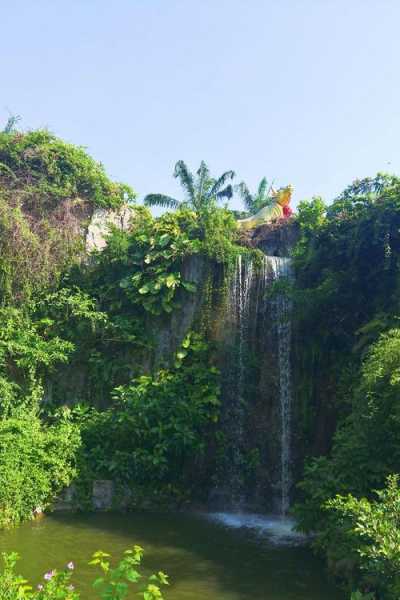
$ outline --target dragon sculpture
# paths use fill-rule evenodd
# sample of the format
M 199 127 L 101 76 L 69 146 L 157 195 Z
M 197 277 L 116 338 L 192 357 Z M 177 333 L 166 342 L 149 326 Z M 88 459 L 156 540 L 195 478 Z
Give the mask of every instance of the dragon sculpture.
M 293 187 L 289 185 L 276 191 L 272 189 L 271 200 L 267 205 L 262 208 L 255 214 L 247 218 L 239 220 L 237 222 L 239 229 L 245 230 L 252 229 L 258 226 L 272 221 L 290 217 L 292 214 L 292 210 L 290 206 L 291 197 L 293 192 Z

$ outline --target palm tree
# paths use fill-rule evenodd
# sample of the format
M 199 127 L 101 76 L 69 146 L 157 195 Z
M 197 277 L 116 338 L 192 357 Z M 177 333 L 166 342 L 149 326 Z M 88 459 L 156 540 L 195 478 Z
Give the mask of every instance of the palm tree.
M 176 163 L 174 170 L 174 177 L 178 178 L 185 193 L 185 199 L 181 201 L 166 195 L 160 194 L 150 194 L 145 197 L 144 202 L 146 206 L 159 206 L 172 209 L 181 208 L 190 208 L 199 213 L 213 206 L 218 202 L 225 198 L 229 200 L 233 194 L 233 189 L 231 184 L 226 185 L 229 180 L 232 180 L 235 175 L 234 171 L 226 171 L 217 179 L 212 178 L 206 163 L 202 161 L 195 177 L 190 171 L 184 161 L 181 160 Z
M 2 129 L 2 133 L 7 133 L 5 134 L 14 133 L 16 130 L 16 126 L 21 119 L 22 118 L 18 115 L 11 115 L 8 119 L 6 124 L 3 130 Z
M 256 194 L 251 194 L 245 182 L 242 182 L 234 188 L 237 190 L 243 201 L 248 212 L 253 215 L 272 202 L 271 192 L 273 191 L 272 185 L 268 186 L 267 179 L 264 177 L 260 182 Z

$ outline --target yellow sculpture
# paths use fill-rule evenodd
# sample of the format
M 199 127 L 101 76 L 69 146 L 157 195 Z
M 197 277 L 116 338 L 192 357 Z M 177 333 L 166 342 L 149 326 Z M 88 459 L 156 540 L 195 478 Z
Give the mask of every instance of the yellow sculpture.
M 291 184 L 276 191 L 272 189 L 271 202 L 259 210 L 256 214 L 244 219 L 238 220 L 238 225 L 239 229 L 246 230 L 254 228 L 258 226 L 272 221 L 290 217 L 292 214 L 292 210 L 290 206 L 291 198 L 293 192 L 293 188 Z

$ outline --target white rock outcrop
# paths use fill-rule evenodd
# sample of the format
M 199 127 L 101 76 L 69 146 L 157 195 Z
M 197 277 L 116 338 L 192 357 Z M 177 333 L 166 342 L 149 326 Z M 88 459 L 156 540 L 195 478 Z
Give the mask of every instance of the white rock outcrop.
M 133 209 L 129 206 L 123 206 L 120 210 L 96 209 L 94 212 L 87 230 L 86 239 L 86 249 L 88 253 L 94 250 L 102 250 L 106 245 L 106 237 L 111 226 L 115 226 L 122 230 L 128 230 L 133 214 Z

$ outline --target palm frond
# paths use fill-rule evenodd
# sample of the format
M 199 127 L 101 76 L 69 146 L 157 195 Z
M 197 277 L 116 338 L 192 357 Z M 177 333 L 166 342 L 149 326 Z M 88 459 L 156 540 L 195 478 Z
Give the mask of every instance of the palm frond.
M 260 182 L 258 188 L 257 195 L 259 198 L 260 199 L 264 199 L 267 193 L 268 183 L 266 177 L 263 177 Z
M 199 183 L 203 181 L 204 182 L 210 178 L 210 172 L 208 167 L 205 161 L 201 161 L 201 163 L 199 169 L 197 170 L 197 174 L 199 178 Z
M 8 134 L 13 132 L 17 129 L 16 128 L 17 123 L 21 120 L 21 117 L 18 115 L 11 115 L 8 119 L 6 124 L 2 132 Z
M 243 180 L 241 183 L 234 187 L 239 194 L 247 210 L 251 212 L 253 208 L 254 204 L 254 198 L 252 194 L 250 192 L 245 182 Z
M 233 188 L 231 184 L 230 184 L 215 194 L 215 196 L 218 200 L 222 200 L 224 198 L 231 199 L 233 195 Z
M 7 173 L 12 176 L 14 180 L 17 180 L 18 178 L 12 169 L 7 165 L 1 162 L 0 163 L 0 170 L 4 170 Z
M 202 195 L 207 183 L 210 179 L 210 172 L 208 167 L 205 161 L 201 161 L 200 167 L 199 168 L 197 172 L 198 180 L 198 181 L 197 185 L 199 194 Z
M 181 206 L 181 202 L 169 196 L 161 194 L 148 194 L 144 199 L 144 204 L 147 206 L 157 206 L 165 208 L 175 209 Z
M 174 177 L 179 179 L 181 184 L 185 191 L 189 202 L 193 202 L 195 195 L 195 191 L 193 175 L 189 170 L 186 164 L 183 160 L 179 160 L 176 164 L 174 170 Z
M 206 195 L 207 190 L 210 185 L 211 178 L 209 169 L 205 161 L 201 161 L 201 163 L 197 173 L 198 178 L 196 184 L 196 193 L 193 204 L 196 210 L 199 210 L 207 201 L 207 193 Z
M 239 194 L 243 200 L 247 197 L 251 195 L 249 190 L 245 182 L 243 181 L 241 182 L 235 186 L 235 189 Z
M 209 198 L 214 196 L 217 197 L 221 189 L 226 183 L 228 180 L 232 180 L 235 176 L 235 172 L 231 170 L 225 172 L 216 180 L 215 181 L 212 186 L 208 193 Z M 231 188 L 233 187 L 231 186 L 227 186 Z M 233 190 L 232 189 L 232 193 L 231 196 L 233 194 Z M 226 198 L 226 193 L 225 196 Z

